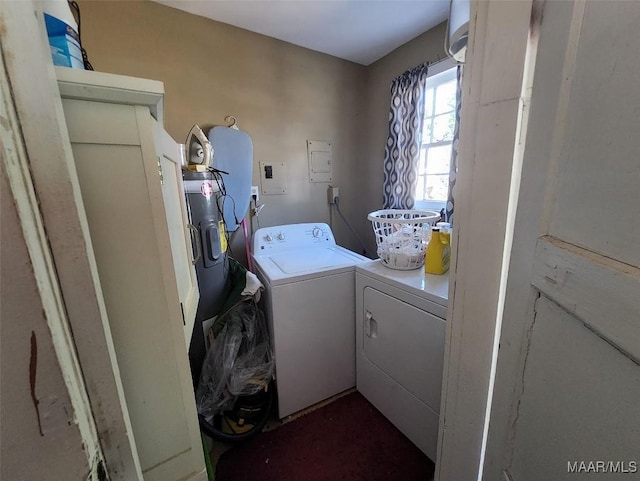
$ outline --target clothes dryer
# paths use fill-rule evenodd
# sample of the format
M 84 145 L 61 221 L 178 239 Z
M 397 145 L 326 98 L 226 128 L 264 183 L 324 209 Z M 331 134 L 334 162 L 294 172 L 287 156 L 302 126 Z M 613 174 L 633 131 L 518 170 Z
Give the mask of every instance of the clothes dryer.
M 435 275 L 425 274 L 424 269 L 401 271 L 385 267 L 380 260 L 359 264 L 356 268 L 356 335 L 357 389 L 383 414 L 431 459 L 436 460 L 446 325 L 446 315 L 448 300 L 448 275 Z

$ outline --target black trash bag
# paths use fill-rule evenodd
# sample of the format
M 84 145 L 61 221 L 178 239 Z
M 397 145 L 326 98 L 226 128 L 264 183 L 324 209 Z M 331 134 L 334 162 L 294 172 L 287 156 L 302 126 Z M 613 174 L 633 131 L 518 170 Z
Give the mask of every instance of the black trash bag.
M 208 423 L 212 423 L 214 416 L 232 409 L 239 396 L 252 395 L 266 389 L 273 376 L 274 370 L 274 362 L 264 315 L 253 299 L 249 298 L 235 304 L 215 321 L 212 331 L 217 332 L 203 363 L 201 377 L 196 393 L 196 401 L 198 412 Z

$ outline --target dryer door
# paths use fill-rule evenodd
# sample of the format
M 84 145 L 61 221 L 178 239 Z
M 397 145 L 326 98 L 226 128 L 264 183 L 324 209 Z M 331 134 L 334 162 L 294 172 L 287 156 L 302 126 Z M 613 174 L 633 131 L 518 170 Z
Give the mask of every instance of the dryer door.
M 439 413 L 444 351 L 445 321 L 429 313 L 368 286 L 363 290 L 364 324 L 363 347 L 366 358 L 435 411 Z

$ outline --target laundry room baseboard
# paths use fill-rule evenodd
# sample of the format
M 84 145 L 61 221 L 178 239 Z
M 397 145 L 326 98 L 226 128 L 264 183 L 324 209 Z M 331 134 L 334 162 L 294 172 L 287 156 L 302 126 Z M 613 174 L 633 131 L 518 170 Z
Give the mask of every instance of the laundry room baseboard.
M 286 424 L 310 413 L 316 410 L 326 406 L 343 397 L 352 393 L 356 392 L 356 388 L 354 387 L 331 397 L 325 400 L 315 404 L 307 408 L 297 412 L 289 416 L 282 420 L 282 425 Z
M 185 481 L 208 481 L 208 476 L 206 470 L 201 472 L 200 472 L 189 478 Z

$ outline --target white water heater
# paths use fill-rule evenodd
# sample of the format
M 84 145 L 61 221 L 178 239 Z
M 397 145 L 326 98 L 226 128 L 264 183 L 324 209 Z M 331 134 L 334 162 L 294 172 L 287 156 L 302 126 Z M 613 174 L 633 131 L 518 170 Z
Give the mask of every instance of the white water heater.
M 459 63 L 464 63 L 465 61 L 469 31 L 470 7 L 470 0 L 451 0 L 449 17 L 448 21 L 447 44 L 447 54 Z

